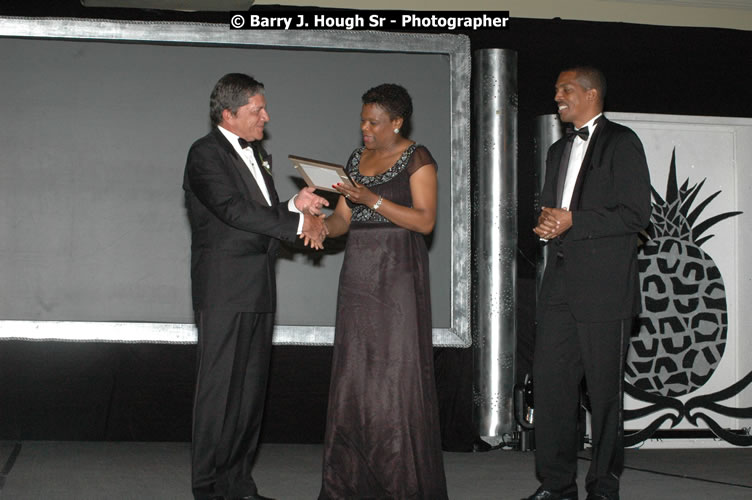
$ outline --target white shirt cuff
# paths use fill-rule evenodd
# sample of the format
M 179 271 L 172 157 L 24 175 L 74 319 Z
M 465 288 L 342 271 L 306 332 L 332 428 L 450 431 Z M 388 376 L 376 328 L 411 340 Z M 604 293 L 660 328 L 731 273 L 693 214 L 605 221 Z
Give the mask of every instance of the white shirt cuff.
M 294 202 L 297 196 L 297 194 L 291 198 L 288 202 L 288 210 L 291 212 L 300 214 L 298 226 L 297 231 L 297 235 L 301 235 L 304 222 L 304 215 L 296 207 Z

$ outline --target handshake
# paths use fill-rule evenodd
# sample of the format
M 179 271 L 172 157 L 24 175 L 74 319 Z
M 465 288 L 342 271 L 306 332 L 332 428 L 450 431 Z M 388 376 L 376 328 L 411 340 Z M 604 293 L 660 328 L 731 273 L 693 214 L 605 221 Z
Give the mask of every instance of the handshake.
M 294 202 L 297 209 L 304 214 L 304 221 L 302 231 L 299 238 L 304 239 L 304 245 L 309 246 L 314 249 L 319 250 L 323 249 L 323 242 L 329 232 L 325 220 L 325 216 L 321 211 L 322 206 L 329 206 L 329 202 L 325 199 L 319 196 L 314 194 L 315 188 L 311 187 L 305 187 L 297 195 Z

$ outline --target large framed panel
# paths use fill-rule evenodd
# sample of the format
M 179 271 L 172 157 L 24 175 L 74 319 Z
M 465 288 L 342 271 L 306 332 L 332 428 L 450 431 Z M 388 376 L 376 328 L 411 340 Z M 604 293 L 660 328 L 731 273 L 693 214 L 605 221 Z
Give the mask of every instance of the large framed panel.
M 4 69 L 4 90 L 0 105 L 5 119 L 0 126 L 0 191 L 0 278 L 7 289 L 0 300 L 0 338 L 141 342 L 194 342 L 195 338 L 190 301 L 190 236 L 182 198 L 182 172 L 189 145 L 208 131 L 208 95 L 220 75 L 235 71 L 250 73 L 265 83 L 271 117 L 264 145 L 274 158 L 273 171 L 280 196 L 288 199 L 302 185 L 286 155 L 293 154 L 342 163 L 359 143 L 360 94 L 383 81 L 401 83 L 411 92 L 415 107 L 411 138 L 429 147 L 439 164 L 439 205 L 436 230 L 429 240 L 435 345 L 464 346 L 470 345 L 469 42 L 465 36 L 336 31 L 236 31 L 222 25 L 47 19 L 1 18 L 0 23 L 0 56 Z M 328 344 L 332 342 L 337 282 L 343 252 L 336 246 L 321 254 L 288 248 L 278 265 L 278 310 L 274 341 L 278 344 Z
M 744 309 L 751 299 L 749 254 L 752 250 L 750 234 L 752 167 L 752 120 L 738 118 L 616 113 L 608 113 L 609 118 L 633 129 L 644 143 L 653 188 L 664 201 L 669 202 L 671 186 L 689 189 L 699 186 L 692 201 L 685 195 L 684 202 L 693 232 L 688 240 L 687 253 L 674 254 L 666 260 L 675 264 L 670 270 L 666 269 L 661 282 L 669 285 L 679 282 L 679 277 L 704 266 L 709 272 L 697 291 L 688 290 L 685 296 L 677 295 L 677 287 L 670 285 L 668 294 L 678 310 L 668 315 L 680 317 L 681 322 L 669 327 L 667 314 L 643 313 L 643 316 L 661 317 L 663 344 L 652 357 L 652 393 L 668 397 L 649 403 L 627 395 L 624 402 L 627 410 L 643 409 L 655 405 L 672 405 L 625 423 L 625 427 L 633 430 L 650 428 L 661 416 L 674 415 L 675 421 L 665 420 L 658 429 L 688 431 L 718 427 L 728 430 L 748 429 L 752 423 L 752 385 L 748 382 L 740 391 L 717 397 L 752 374 L 751 349 L 752 321 Z M 726 439 L 736 440 L 729 435 L 718 435 L 721 439 L 691 438 L 648 440 L 640 445 L 646 447 L 684 447 L 729 445 Z M 657 296 L 657 287 L 647 285 L 643 274 L 643 298 Z M 628 365 L 634 367 L 640 354 L 635 352 L 635 340 Z M 692 257 L 693 248 L 698 248 L 706 255 L 701 259 Z M 703 223 L 709 226 L 704 232 L 700 232 Z M 639 334 L 645 338 L 645 328 Z

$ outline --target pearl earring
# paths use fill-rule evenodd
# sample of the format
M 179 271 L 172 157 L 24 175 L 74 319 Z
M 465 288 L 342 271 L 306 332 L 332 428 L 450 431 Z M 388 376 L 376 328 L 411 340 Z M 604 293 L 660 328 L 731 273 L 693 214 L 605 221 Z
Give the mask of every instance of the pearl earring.
M 396 128 L 392 131 L 396 134 L 399 134 L 400 130 L 399 128 Z

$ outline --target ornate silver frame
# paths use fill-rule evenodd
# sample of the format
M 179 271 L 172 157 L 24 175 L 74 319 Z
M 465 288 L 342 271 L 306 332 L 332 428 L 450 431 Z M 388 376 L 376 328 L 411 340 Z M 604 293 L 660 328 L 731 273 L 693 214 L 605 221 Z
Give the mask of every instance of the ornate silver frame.
M 141 22 L 101 20 L 0 17 L 0 37 L 75 39 L 98 41 L 151 42 L 178 44 L 198 44 L 329 50 L 443 54 L 449 56 L 451 111 L 451 262 L 451 327 L 433 329 L 434 346 L 468 347 L 471 343 L 470 308 L 470 219 L 471 213 L 469 175 L 470 167 L 470 42 L 465 35 L 396 33 L 368 31 L 334 31 L 230 30 L 229 25 L 188 23 Z M 191 343 L 196 341 L 195 326 L 187 324 L 0 320 L 0 339 L 126 342 L 139 343 Z M 274 344 L 325 345 L 333 343 L 334 327 L 277 325 L 275 329 Z

